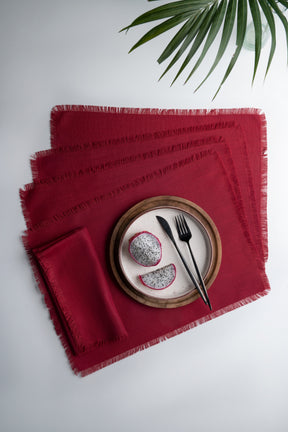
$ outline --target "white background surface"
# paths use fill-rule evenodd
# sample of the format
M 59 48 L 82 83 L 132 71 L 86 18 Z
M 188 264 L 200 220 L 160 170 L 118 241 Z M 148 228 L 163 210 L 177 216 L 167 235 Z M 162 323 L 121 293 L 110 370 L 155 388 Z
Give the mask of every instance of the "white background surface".
M 0 429 L 4 432 L 148 431 L 167 432 L 173 431 L 219 432 L 286 432 L 288 428 L 288 357 L 287 334 L 288 327 L 287 236 L 287 155 L 287 115 L 288 77 L 285 42 L 282 26 L 278 25 L 278 47 L 270 73 L 263 84 L 269 45 L 264 48 L 255 84 L 251 89 L 253 54 L 244 50 L 231 78 L 213 103 L 211 98 L 221 78 L 229 58 L 218 68 L 200 92 L 193 94 L 193 85 L 183 86 L 181 81 L 170 89 L 170 79 L 156 82 L 163 70 L 155 61 L 169 39 L 164 36 L 129 55 L 128 50 L 143 33 L 142 29 L 119 35 L 118 30 L 141 13 L 155 5 L 144 0 L 17 0 L 1 0 L 0 7 L 1 79 L 0 104 L 1 223 L 0 358 Z M 18 196 L 18 188 L 31 181 L 29 158 L 35 152 L 49 147 L 49 112 L 54 104 L 83 104 L 146 107 L 181 108 L 216 108 L 255 107 L 263 109 L 267 116 L 269 157 L 268 211 L 270 256 L 267 268 L 272 290 L 266 297 L 99 371 L 83 379 L 73 375 L 38 292 L 20 240 L 20 235 L 25 227 Z M 194 77 L 197 84 L 204 72 Z

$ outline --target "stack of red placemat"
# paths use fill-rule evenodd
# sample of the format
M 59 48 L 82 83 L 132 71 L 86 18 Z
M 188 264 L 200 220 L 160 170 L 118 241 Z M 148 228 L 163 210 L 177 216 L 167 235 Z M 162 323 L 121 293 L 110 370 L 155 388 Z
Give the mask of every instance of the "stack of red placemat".
M 267 181 L 266 126 L 265 115 L 255 109 L 201 111 L 77 106 L 56 106 L 51 112 L 51 149 L 36 153 L 31 160 L 33 182 L 20 191 L 22 207 L 27 226 L 23 239 L 40 289 L 43 294 L 57 333 L 60 337 L 73 370 L 80 375 L 85 375 L 165 339 L 254 300 L 268 293 L 269 285 L 265 272 L 268 251 L 267 244 L 266 191 Z M 181 197 L 198 205 L 208 213 L 218 228 L 222 245 L 222 260 L 220 269 L 209 295 L 214 309 L 210 311 L 200 298 L 180 308 L 153 308 L 135 301 L 120 288 L 112 274 L 107 257 L 107 247 L 115 224 L 127 210 L 144 199 L 164 195 Z

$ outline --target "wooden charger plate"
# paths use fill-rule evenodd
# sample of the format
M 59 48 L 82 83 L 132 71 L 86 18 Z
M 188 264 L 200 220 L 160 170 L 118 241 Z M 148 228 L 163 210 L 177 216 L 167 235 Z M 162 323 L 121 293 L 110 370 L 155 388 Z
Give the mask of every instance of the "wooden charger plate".
M 159 308 L 174 308 L 186 305 L 196 300 L 199 295 L 186 272 L 174 246 L 156 219 L 156 214 L 164 217 L 170 225 L 177 243 L 190 268 L 194 269 L 187 245 L 179 240 L 175 224 L 175 216 L 183 211 L 192 233 L 190 244 L 207 289 L 211 287 L 216 277 L 220 267 L 222 255 L 220 235 L 213 221 L 205 211 L 195 204 L 183 198 L 172 196 L 156 196 L 140 202 L 128 210 L 118 221 L 112 233 L 109 250 L 109 257 L 112 271 L 120 287 L 135 300 L 148 306 Z M 128 250 L 129 240 L 132 236 L 141 231 L 147 231 L 152 233 L 160 240 L 162 248 L 162 257 L 160 262 L 157 266 L 149 267 L 144 267 L 136 263 L 130 255 Z M 168 287 L 161 290 L 155 290 L 142 285 L 139 276 L 171 263 L 176 266 L 176 280 Z

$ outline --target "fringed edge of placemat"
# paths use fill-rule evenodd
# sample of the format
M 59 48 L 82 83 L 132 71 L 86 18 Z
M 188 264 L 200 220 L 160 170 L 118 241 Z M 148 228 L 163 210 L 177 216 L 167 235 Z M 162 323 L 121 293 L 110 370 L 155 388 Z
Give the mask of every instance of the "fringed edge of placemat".
M 260 137 L 262 153 L 261 158 L 261 193 L 259 221 L 261 225 L 262 234 L 263 256 L 266 263 L 268 256 L 268 231 L 267 208 L 267 169 L 268 165 L 267 150 L 267 126 L 266 117 L 262 109 L 253 107 L 235 108 L 192 109 L 172 108 L 164 108 L 156 107 L 152 108 L 103 106 L 89 105 L 62 104 L 52 107 L 50 115 L 50 129 L 51 149 L 43 152 L 57 150 L 55 146 L 56 134 L 56 121 L 60 113 L 69 112 L 83 112 L 121 114 L 144 115 L 169 115 L 173 116 L 177 115 L 181 116 L 206 115 L 257 115 L 260 119 Z M 101 144 L 100 142 L 83 143 L 83 148 L 89 148 Z M 32 160 L 31 159 L 31 167 L 36 176 L 37 172 Z M 127 138 L 132 140 L 136 138 L 135 135 Z M 65 151 L 65 147 L 58 150 L 60 151 Z M 219 127 L 224 122 L 220 122 Z M 75 148 L 79 149 L 79 144 Z M 69 151 L 73 150 L 69 146 Z M 142 135 L 141 139 L 145 138 Z M 122 139 L 120 137 L 117 141 Z
M 84 112 L 107 113 L 115 114 L 152 115 L 177 115 L 181 116 L 185 115 L 189 116 L 196 115 L 219 115 L 223 114 L 227 115 L 246 114 L 261 114 L 262 110 L 258 108 L 236 108 L 226 109 L 222 108 L 206 109 L 195 109 L 149 108 L 123 107 L 104 106 L 63 104 L 64 105 L 56 105 L 51 109 L 50 118 L 50 131 L 51 147 L 55 149 L 56 129 L 56 119 L 58 115 L 64 112 Z
M 174 330 L 164 335 L 158 337 L 150 341 L 128 350 L 111 358 L 101 362 L 84 370 L 79 370 L 75 364 L 75 356 L 73 356 L 72 352 L 60 319 L 55 311 L 55 308 L 52 300 L 48 292 L 42 287 L 43 281 L 32 254 L 30 246 L 28 242 L 27 232 L 22 235 L 22 241 L 27 254 L 29 258 L 36 282 L 40 292 L 43 296 L 47 308 L 56 333 L 60 340 L 73 371 L 77 375 L 83 377 L 99 370 L 129 356 L 163 341 L 175 336 L 233 310 L 240 307 L 257 300 L 268 294 L 270 291 L 269 283 L 263 267 L 259 267 L 259 271 L 261 275 L 265 289 L 262 291 L 218 310 L 184 326 Z M 207 150 L 203 152 L 200 152 L 199 156 L 202 157 L 207 154 L 215 154 L 217 158 L 217 153 Z M 56 219 L 54 216 L 50 222 L 57 222 L 63 218 L 58 216 Z M 94 200 L 90 203 L 84 203 L 87 205 L 78 209 L 80 210 L 85 210 L 85 208 L 94 202 Z M 41 223 L 39 226 L 34 227 L 36 230 L 40 228 Z M 231 188 L 231 196 L 233 199 L 233 193 Z M 160 171 L 165 173 L 165 169 Z M 235 204 L 240 205 L 239 201 Z M 44 227 L 47 222 L 45 220 Z
M 264 280 L 265 290 L 234 303 L 228 306 L 222 308 L 213 313 L 207 315 L 195 321 L 180 328 L 174 330 L 166 334 L 148 342 L 144 344 L 138 346 L 114 357 L 104 361 L 96 365 L 81 371 L 80 371 L 72 365 L 71 360 L 68 354 L 68 358 L 73 371 L 77 376 L 83 377 L 87 376 L 97 371 L 113 364 L 128 357 L 153 346 L 165 341 L 169 339 L 201 325 L 211 320 L 221 316 L 236 309 L 249 304 L 268 295 L 271 289 L 270 288 L 268 280 L 264 272 L 263 271 L 263 276 Z
M 47 292 L 41 288 L 41 277 L 38 270 L 27 242 L 27 237 L 24 233 L 22 237 L 23 244 L 30 261 L 31 265 L 39 290 L 43 296 L 56 332 L 63 346 L 72 369 L 74 373 L 82 377 L 86 376 L 96 371 L 143 350 L 182 333 L 202 324 L 266 296 L 270 291 L 268 279 L 264 271 L 260 269 L 263 280 L 264 290 L 246 298 L 224 307 L 193 322 L 150 341 L 136 347 L 84 370 L 80 370 L 75 367 L 69 345 L 63 333 L 63 328 L 59 319 L 55 312 L 53 303 Z M 87 111 L 142 114 L 158 114 L 173 115 L 177 114 L 181 115 L 202 114 L 255 114 L 260 115 L 261 121 L 262 164 L 261 212 L 262 229 L 265 235 L 267 252 L 268 251 L 267 238 L 267 142 L 266 119 L 261 110 L 252 108 L 231 109 L 207 110 L 178 110 L 135 108 L 97 107 L 92 106 L 66 105 L 60 105 L 53 108 L 51 115 L 51 142 L 53 139 L 53 115 L 61 111 Z M 24 219 L 28 216 L 23 210 Z
M 267 132 L 267 123 L 265 114 L 263 113 L 259 113 L 260 116 L 261 140 L 262 155 L 261 160 L 261 188 L 260 211 L 260 220 L 262 224 L 264 258 L 267 262 L 269 253 L 268 240 L 268 222 L 267 211 L 268 185 L 268 155 Z

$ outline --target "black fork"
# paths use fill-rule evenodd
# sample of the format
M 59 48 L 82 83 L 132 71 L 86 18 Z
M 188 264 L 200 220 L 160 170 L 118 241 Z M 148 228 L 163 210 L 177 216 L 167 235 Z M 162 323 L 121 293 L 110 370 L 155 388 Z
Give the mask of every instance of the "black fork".
M 196 261 L 192 250 L 190 245 L 190 241 L 192 237 L 192 234 L 190 229 L 184 216 L 184 215 L 181 214 L 175 217 L 177 230 L 178 234 L 180 240 L 186 242 L 188 246 L 191 257 L 198 277 L 202 288 L 205 294 L 209 308 L 212 310 L 211 304 L 208 295 L 206 287 L 204 281 L 200 272 Z

